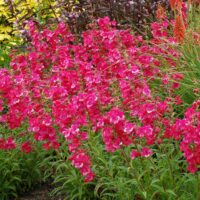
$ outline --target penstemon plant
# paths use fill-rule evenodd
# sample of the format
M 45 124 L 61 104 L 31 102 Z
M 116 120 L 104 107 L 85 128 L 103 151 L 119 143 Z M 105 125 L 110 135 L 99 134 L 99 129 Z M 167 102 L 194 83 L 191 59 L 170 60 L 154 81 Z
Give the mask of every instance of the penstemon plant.
M 11 130 L 26 124 L 26 137 L 33 135 L 35 140 L 41 142 L 45 150 L 54 149 L 56 153 L 55 158 L 50 161 L 55 167 L 55 182 L 64 184 L 54 191 L 59 194 L 66 190 L 66 195 L 71 199 L 175 199 L 199 199 L 199 177 L 198 168 L 200 164 L 199 154 L 200 148 L 199 121 L 200 117 L 200 101 L 196 100 L 180 117 L 177 110 L 183 105 L 183 101 L 177 94 L 185 75 L 176 69 L 180 63 L 181 53 L 177 47 L 184 41 L 187 22 L 186 3 L 173 5 L 176 15 L 175 20 L 169 21 L 163 14 L 159 21 L 152 23 L 152 39 L 148 41 L 144 40 L 141 35 L 132 35 L 129 30 L 117 30 L 115 21 L 111 21 L 108 17 L 99 19 L 96 24 L 91 24 L 91 29 L 82 33 L 81 40 L 75 37 L 64 23 L 60 23 L 55 30 L 46 29 L 39 31 L 33 21 L 29 22 L 29 32 L 32 44 L 26 53 L 18 55 L 14 51 L 11 57 L 10 69 L 0 69 L 0 109 L 1 113 L 0 122 L 6 124 Z M 19 146 L 12 136 L 6 139 L 0 139 L 0 149 L 10 150 Z M 31 142 L 26 141 L 21 146 L 22 152 L 29 153 L 32 149 Z M 169 27 L 173 27 L 174 37 L 169 34 Z M 81 173 L 85 183 L 80 177 Z M 95 192 L 88 193 L 91 190 Z

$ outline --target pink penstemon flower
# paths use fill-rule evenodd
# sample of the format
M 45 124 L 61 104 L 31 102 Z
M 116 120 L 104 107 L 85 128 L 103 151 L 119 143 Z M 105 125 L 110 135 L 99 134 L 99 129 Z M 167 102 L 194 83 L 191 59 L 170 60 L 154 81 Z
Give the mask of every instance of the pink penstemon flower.
M 32 45 L 26 55 L 12 55 L 11 70 L 5 69 L 0 69 L 0 96 L 6 102 L 0 101 L 0 113 L 3 108 L 3 102 L 8 108 L 7 113 L 2 113 L 0 117 L 1 122 L 6 123 L 12 129 L 21 126 L 24 122 L 28 123 L 28 132 L 33 134 L 35 139 L 43 144 L 44 149 L 59 149 L 60 145 L 58 141 L 59 132 L 67 141 L 71 164 L 80 171 L 86 182 L 92 181 L 95 175 L 92 169 L 92 161 L 89 150 L 85 147 L 92 134 L 101 134 L 106 152 L 114 152 L 130 146 L 131 149 L 138 140 L 142 142 L 141 152 L 133 149 L 129 156 L 134 159 L 139 156 L 148 157 L 153 154 L 151 145 L 161 143 L 163 138 L 183 139 L 179 147 L 188 161 L 190 171 L 195 171 L 200 163 L 197 154 L 199 150 L 199 126 L 194 123 L 194 118 L 199 120 L 199 113 L 196 109 L 199 102 L 194 103 L 194 105 L 186 111 L 184 119 L 171 120 L 170 116 L 173 112 L 170 108 L 171 103 L 181 104 L 181 97 L 166 98 L 162 99 L 158 97 L 156 89 L 152 89 L 151 84 L 158 77 L 161 81 L 159 88 L 169 88 L 170 93 L 179 88 L 183 75 L 179 73 L 171 75 L 161 71 L 162 64 L 156 55 L 160 55 L 170 66 L 175 67 L 171 57 L 178 58 L 179 54 L 170 46 L 176 40 L 168 36 L 169 21 L 156 22 L 151 24 L 153 37 L 149 45 L 139 36 L 132 35 L 128 30 L 118 30 L 110 18 L 106 17 L 98 20 L 98 27 L 85 31 L 82 35 L 83 42 L 76 41 L 64 23 L 60 23 L 55 31 L 46 29 L 41 32 L 37 31 L 36 26 L 33 22 L 29 23 Z M 0 149 L 12 149 L 16 147 L 14 138 L 0 140 Z M 29 153 L 32 147 L 26 142 L 21 145 L 23 152 Z M 164 48 L 160 47 L 161 42 Z

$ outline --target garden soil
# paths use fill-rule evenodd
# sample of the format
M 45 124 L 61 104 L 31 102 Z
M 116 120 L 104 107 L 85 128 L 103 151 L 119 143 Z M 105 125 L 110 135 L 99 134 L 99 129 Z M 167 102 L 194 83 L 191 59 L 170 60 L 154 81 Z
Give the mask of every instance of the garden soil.
M 17 199 L 15 200 L 62 200 L 65 198 L 61 197 L 51 197 L 49 193 L 53 190 L 52 186 L 49 184 L 44 184 L 42 185 L 37 188 L 36 188 L 31 191 L 24 194 L 24 195 Z

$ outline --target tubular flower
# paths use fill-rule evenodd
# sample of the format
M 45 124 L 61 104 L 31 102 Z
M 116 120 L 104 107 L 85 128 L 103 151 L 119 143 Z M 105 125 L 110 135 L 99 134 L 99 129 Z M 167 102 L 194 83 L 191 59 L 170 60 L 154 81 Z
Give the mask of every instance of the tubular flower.
M 183 21 L 184 20 L 182 20 L 180 15 L 177 15 L 176 20 L 175 18 L 175 23 L 173 31 L 174 35 L 174 36 L 177 40 L 179 42 L 183 42 L 183 41 L 185 37 L 185 27 Z
M 171 9 L 174 10 L 175 10 L 176 4 L 176 0 L 171 0 L 169 1 Z
M 156 18 L 159 20 L 165 19 L 166 18 L 165 11 L 166 10 L 162 7 L 163 6 L 159 4 L 157 9 L 156 12 Z
M 176 8 L 179 12 L 180 14 L 182 10 L 182 0 L 177 0 L 176 3 Z
M 188 110 L 184 120 L 171 118 L 173 111 L 172 103 L 177 105 L 181 103 L 180 97 L 174 95 L 174 90 L 179 88 L 183 75 L 177 72 L 172 74 L 162 69 L 163 63 L 168 63 L 175 71 L 176 63 L 172 57 L 178 59 L 181 53 L 171 47 L 176 45 L 176 41 L 183 39 L 185 32 L 184 19 L 180 14 L 175 21 L 174 32 L 175 38 L 168 35 L 170 23 L 167 19 L 151 24 L 152 38 L 148 43 L 139 36 L 132 35 L 129 30 L 119 30 L 114 26 L 115 22 L 111 22 L 107 17 L 99 20 L 96 28 L 83 32 L 80 41 L 75 39 L 65 24 L 60 23 L 55 30 L 44 29 L 41 33 L 31 21 L 29 31 L 32 44 L 26 55 L 13 54 L 9 69 L 0 69 L 0 107 L 0 123 L 4 123 L 11 129 L 20 127 L 27 122 L 27 128 L 25 133 L 32 134 L 35 140 L 40 142 L 45 150 L 58 149 L 60 145 L 65 145 L 70 155 L 69 159 L 71 163 L 81 174 L 86 182 L 92 181 L 97 173 L 93 163 L 97 159 L 93 159 L 88 143 L 94 137 L 102 137 L 102 141 L 107 152 L 114 152 L 127 147 L 131 148 L 130 158 L 135 159 L 140 156 L 145 157 L 153 156 L 152 145 L 159 144 L 166 138 L 171 138 L 182 141 L 180 148 L 189 164 L 189 169 L 192 173 L 200 164 L 199 154 L 200 150 L 200 135 L 195 134 L 200 132 L 200 125 L 192 124 L 195 116 L 196 107 Z M 0 132 L 0 150 L 10 150 L 16 148 L 17 141 L 10 137 L 3 139 Z M 32 143 L 24 142 L 21 146 L 21 151 L 27 153 L 35 149 Z M 173 96 L 162 99 L 156 94 L 160 91 L 165 92 L 168 87 Z M 65 137 L 66 143 L 60 143 L 59 136 Z M 142 145 L 139 150 L 135 147 L 141 140 Z M 150 86 L 155 82 L 159 89 Z M 200 119 L 200 111 L 197 119 Z M 158 54 L 162 59 L 158 59 Z M 159 84 L 157 78 L 161 80 Z
M 171 0 L 169 1 L 171 9 L 174 11 L 176 8 L 179 12 L 181 10 L 182 6 L 182 0 Z

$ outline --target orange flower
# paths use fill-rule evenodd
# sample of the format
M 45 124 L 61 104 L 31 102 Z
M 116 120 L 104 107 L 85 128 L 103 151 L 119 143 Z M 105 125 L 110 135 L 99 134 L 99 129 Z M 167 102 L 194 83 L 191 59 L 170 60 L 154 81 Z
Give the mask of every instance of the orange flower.
M 176 0 L 171 0 L 169 1 L 171 9 L 174 10 L 175 10 L 176 4 Z
M 183 21 L 180 15 L 177 15 L 175 20 L 174 31 L 173 29 L 174 36 L 177 40 L 179 42 L 183 42 L 183 41 L 185 37 L 185 30 L 186 32 L 185 27 Z
M 177 0 L 176 3 L 176 8 L 179 12 L 180 13 L 182 9 L 182 0 Z
M 156 18 L 159 20 L 167 18 L 166 17 L 165 13 L 165 9 L 159 4 L 157 9 L 156 12 Z
M 178 9 L 176 10 L 180 11 L 182 7 L 182 0 L 171 0 L 169 1 L 171 9 L 173 10 Z

